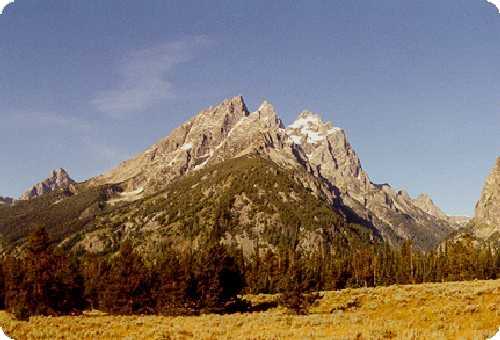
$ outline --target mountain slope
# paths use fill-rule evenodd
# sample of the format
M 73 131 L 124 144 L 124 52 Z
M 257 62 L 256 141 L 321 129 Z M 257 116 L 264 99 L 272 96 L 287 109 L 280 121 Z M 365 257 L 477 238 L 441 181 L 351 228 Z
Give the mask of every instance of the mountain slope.
M 299 248 L 305 250 L 322 249 L 324 245 L 332 244 L 333 239 L 342 239 L 346 246 L 351 242 L 364 243 L 382 241 L 376 230 L 349 223 L 329 202 L 329 198 L 321 191 L 322 182 L 303 171 L 299 174 L 286 169 L 263 157 L 249 155 L 231 159 L 212 165 L 183 177 L 166 186 L 164 190 L 132 202 L 121 199 L 128 195 L 124 191 L 108 201 L 108 211 L 97 218 L 94 231 L 70 237 L 65 242 L 74 249 L 81 248 L 89 252 L 105 253 L 116 250 L 119 242 L 131 238 L 145 257 L 156 255 L 159 249 L 175 249 L 181 251 L 194 251 L 209 238 L 216 237 L 226 244 L 238 247 L 247 258 L 267 249 L 275 251 L 296 242 Z
M 105 186 L 89 188 L 77 185 L 76 191 L 68 189 L 57 190 L 29 200 L 18 201 L 12 206 L 0 206 L 0 251 L 2 252 L 11 247 L 24 243 L 25 237 L 38 227 L 45 227 L 54 241 L 60 241 L 65 237 L 76 232 L 84 232 L 85 228 L 93 224 L 98 214 L 103 210 L 110 195 L 119 188 L 115 186 Z
M 135 192 L 123 191 L 128 185 L 108 185 L 93 187 L 78 185 L 76 194 L 68 190 L 49 193 L 29 201 L 22 201 L 11 207 L 0 207 L 0 232 L 3 236 L 2 251 L 7 251 L 11 246 L 22 245 L 29 232 L 39 226 L 44 226 L 54 241 L 68 251 L 82 251 L 106 255 L 118 250 L 122 241 L 131 240 L 143 256 L 152 260 L 166 249 L 175 249 L 181 251 L 195 251 L 208 240 L 215 237 L 228 245 L 241 249 L 246 258 L 254 255 L 258 252 L 264 254 L 266 250 L 278 251 L 295 245 L 304 252 L 321 250 L 334 244 L 342 244 L 346 247 L 383 241 L 377 230 L 348 222 L 335 206 L 335 199 L 325 190 L 323 181 L 302 170 L 292 171 L 258 155 L 247 155 L 226 160 L 191 173 L 168 184 L 163 190 L 130 200 L 130 196 L 139 195 Z

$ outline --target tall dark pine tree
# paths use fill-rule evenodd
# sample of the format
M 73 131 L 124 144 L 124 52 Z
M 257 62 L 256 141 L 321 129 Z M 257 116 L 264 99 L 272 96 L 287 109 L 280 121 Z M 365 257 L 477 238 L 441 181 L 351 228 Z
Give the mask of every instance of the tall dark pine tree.
M 111 265 L 111 269 L 104 281 L 104 288 L 99 299 L 99 307 L 110 313 L 123 314 L 149 314 L 154 313 L 154 303 L 151 292 L 151 277 L 150 273 L 145 266 L 141 258 L 134 253 L 133 248 L 130 242 L 127 241 L 122 244 L 119 254 L 114 260 Z
M 226 249 L 221 245 L 217 243 L 211 245 L 207 245 L 208 249 L 204 251 L 193 265 L 191 271 L 193 274 L 190 279 L 191 290 L 191 299 L 196 295 L 198 302 L 198 308 L 207 311 L 224 311 L 231 303 L 236 302 L 237 296 L 244 286 L 244 277 L 234 257 L 229 255 Z

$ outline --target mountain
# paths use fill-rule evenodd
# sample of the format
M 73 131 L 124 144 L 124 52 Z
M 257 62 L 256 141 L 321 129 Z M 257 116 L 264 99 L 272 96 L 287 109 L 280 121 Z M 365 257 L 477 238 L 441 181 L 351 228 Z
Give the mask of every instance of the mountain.
M 198 171 L 194 171 L 172 182 L 153 194 L 145 195 L 141 193 L 124 191 L 126 185 L 105 185 L 92 187 L 84 184 L 76 184 L 76 191 L 60 190 L 51 192 L 29 201 L 20 201 L 12 207 L 0 208 L 0 248 L 4 252 L 10 249 L 9 245 L 22 246 L 26 236 L 34 228 L 41 226 L 45 227 L 52 239 L 66 251 L 94 253 L 98 255 L 104 255 L 116 252 L 124 240 L 131 240 L 142 256 L 151 261 L 166 249 L 184 252 L 197 250 L 210 239 L 216 237 L 229 247 L 238 247 L 246 258 L 261 254 L 265 254 L 267 250 L 276 251 L 295 244 L 306 253 L 335 245 L 350 248 L 356 246 L 382 242 L 382 238 L 375 229 L 348 222 L 342 214 L 332 207 L 334 199 L 324 188 L 326 183 L 303 170 L 292 171 L 258 155 L 245 155 L 209 165 Z
M 53 170 L 49 177 L 41 182 L 36 184 L 28 190 L 21 195 L 20 200 L 30 200 L 39 197 L 44 194 L 55 191 L 61 189 L 65 189 L 69 188 L 76 183 L 68 174 L 64 169 L 60 168 L 61 169 Z
M 8 197 L 1 197 L 0 195 L 0 205 L 7 205 L 7 206 L 12 204 L 14 200 L 12 198 Z
M 231 223 L 238 225 L 241 233 L 235 236 L 237 240 L 249 239 L 250 228 L 261 223 L 252 219 L 260 215 L 261 221 L 278 219 L 274 228 L 285 228 L 288 220 L 274 215 L 278 211 L 301 211 L 296 201 L 287 196 L 288 189 L 278 190 L 281 199 L 291 207 L 275 204 L 277 198 L 273 196 L 254 205 L 251 215 L 247 212 L 246 199 L 235 195 L 227 178 L 211 177 L 206 182 L 210 189 L 201 184 L 200 174 L 208 170 L 232 176 L 224 168 L 237 169 L 248 183 L 244 195 L 248 197 L 258 191 L 261 179 L 252 177 L 254 162 L 260 167 L 274 169 L 279 175 L 275 183 L 299 182 L 303 188 L 291 194 L 306 191 L 315 198 L 315 206 L 323 206 L 338 218 L 335 224 L 325 224 L 317 228 L 341 230 L 347 238 L 367 233 L 369 242 L 383 239 L 394 246 L 410 239 L 417 248 L 427 250 L 434 248 L 456 228 L 456 224 L 437 207 L 427 195 L 414 200 L 405 191 L 393 189 L 389 184 L 372 183 L 344 130 L 328 122 L 323 122 L 319 115 L 308 111 L 301 112 L 293 123 L 286 128 L 272 105 L 266 101 L 251 113 L 240 95 L 203 110 L 143 152 L 103 174 L 81 183 L 75 183 L 63 169 L 55 170 L 49 178 L 33 187 L 10 209 L 0 209 L 0 230 L 7 244 L 21 242 L 26 233 L 37 225 L 43 225 L 50 229 L 52 236 L 73 246 L 79 244 L 85 249 L 114 249 L 132 230 L 141 247 L 148 248 L 153 239 L 160 239 L 164 230 L 182 230 L 201 218 L 205 207 L 213 214 L 217 201 L 201 199 L 209 191 L 213 198 L 222 197 L 231 203 Z M 185 206 L 177 211 L 175 220 L 181 224 L 169 224 L 171 216 L 158 225 L 154 223 L 179 199 L 189 202 L 189 197 L 204 203 L 194 211 Z M 90 247 L 79 242 L 91 235 L 96 239 L 109 240 L 89 243 L 101 245 Z M 197 178 L 200 183 L 184 187 L 189 178 Z M 244 214 L 249 221 L 243 229 L 239 216 Z M 167 196 L 167 205 L 148 204 L 152 202 L 162 201 Z M 237 168 L 234 163 L 241 162 L 251 168 Z M 148 235 L 149 229 L 154 237 L 138 236 Z M 175 190 L 176 186 L 183 186 L 183 190 Z M 267 188 L 266 196 L 273 191 Z M 262 176 L 263 170 L 256 171 Z
M 476 236 L 484 239 L 494 237 L 500 239 L 500 157 L 497 157 L 495 166 L 487 178 L 485 183 L 479 200 L 476 205 L 474 221 L 474 232 Z
M 89 186 L 120 183 L 128 193 L 128 200 L 139 199 L 156 192 L 179 178 L 210 165 L 217 164 L 233 158 L 248 155 L 259 155 L 286 169 L 294 171 L 302 170 L 323 182 L 321 190 L 331 196 L 335 206 L 351 221 L 376 229 L 383 238 L 393 244 L 399 244 L 402 240 L 409 239 L 420 249 L 430 249 L 436 245 L 454 229 L 445 215 L 435 215 L 425 211 L 404 191 L 396 191 L 387 184 L 380 185 L 371 182 L 367 173 L 362 169 L 360 160 L 347 139 L 345 131 L 328 123 L 324 123 L 318 115 L 307 111 L 301 113 L 295 122 L 286 128 L 270 103 L 264 102 L 255 112 L 249 112 L 241 96 L 237 96 L 200 112 L 181 126 L 173 130 L 171 134 L 132 159 L 124 162 L 114 169 L 87 182 Z
M 97 216 L 103 212 L 106 206 L 106 201 L 113 195 L 121 189 L 116 186 L 103 186 L 88 188 L 80 184 L 76 184 L 70 188 L 56 190 L 28 200 L 18 200 L 11 206 L 0 205 L 0 253 L 11 246 L 15 247 L 23 244 L 28 234 L 39 227 L 45 227 L 56 242 L 76 233 L 84 233 L 86 228 L 92 227 L 96 222 Z
M 437 206 L 436 206 L 431 198 L 428 194 L 422 193 L 414 200 L 415 205 L 428 214 L 444 220 L 445 220 L 449 217 Z
M 430 249 L 451 231 L 448 220 L 434 216 L 423 211 L 419 208 L 405 191 L 396 191 L 388 184 L 376 184 L 370 181 L 368 174 L 363 170 L 359 159 L 348 140 L 344 129 L 333 127 L 331 123 L 324 123 L 318 115 L 306 111 L 301 113 L 296 121 L 287 128 L 287 132 L 292 140 L 304 151 L 307 160 L 317 175 L 326 179 L 339 190 L 340 198 L 344 204 L 379 230 L 385 239 L 395 244 L 400 240 L 412 240 L 416 246 L 422 249 Z
M 158 250 L 167 248 L 183 252 L 197 250 L 210 238 L 215 237 L 225 244 L 240 249 L 246 258 L 252 257 L 258 252 L 264 254 L 266 250 L 277 250 L 291 243 L 295 243 L 304 251 L 321 249 L 336 240 L 347 246 L 382 241 L 375 229 L 371 229 L 349 222 L 331 206 L 331 198 L 320 189 L 323 183 L 303 170 L 299 173 L 282 167 L 267 158 L 256 155 L 244 155 L 213 164 L 192 172 L 169 184 L 156 193 L 130 201 L 130 192 L 119 192 L 107 201 L 107 208 L 103 211 L 90 229 L 67 238 L 63 243 L 64 247 L 98 253 L 116 250 L 118 237 L 123 239 L 132 238 L 145 258 L 158 254 Z

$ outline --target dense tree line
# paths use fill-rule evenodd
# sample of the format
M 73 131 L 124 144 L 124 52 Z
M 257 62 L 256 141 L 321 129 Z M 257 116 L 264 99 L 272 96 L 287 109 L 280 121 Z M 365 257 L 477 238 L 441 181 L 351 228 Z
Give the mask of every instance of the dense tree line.
M 334 290 L 349 287 L 370 287 L 382 285 L 403 284 L 415 284 L 427 282 L 457 281 L 479 279 L 495 279 L 500 277 L 500 249 L 494 249 L 490 245 L 476 246 L 472 241 L 462 240 L 463 241 L 446 243 L 437 250 L 429 252 L 423 252 L 413 249 L 411 242 L 407 241 L 399 247 L 392 247 L 385 243 L 353 248 L 334 248 L 327 252 L 316 252 L 298 257 L 295 252 L 290 252 L 284 256 L 268 252 L 257 268 L 253 263 L 245 271 L 247 281 L 251 284 L 247 288 L 256 293 L 280 292 L 280 277 L 290 277 L 299 276 L 304 291 Z
M 239 302 L 237 295 L 244 286 L 244 276 L 234 258 L 230 256 L 224 247 L 217 243 L 209 244 L 195 257 L 172 253 L 164 253 L 161 261 L 153 266 L 147 266 L 134 251 L 131 243 L 124 241 L 118 253 L 110 259 L 89 255 L 78 256 L 74 254 L 70 256 L 60 254 L 61 248 L 51 248 L 46 229 L 39 229 L 30 236 L 25 254 L 20 258 L 9 256 L 2 261 L 2 269 L 0 277 L 0 294 L 2 306 L 19 319 L 25 319 L 32 315 L 58 315 L 77 314 L 87 308 L 96 308 L 114 314 L 196 314 L 202 312 L 224 312 L 235 308 Z
M 488 245 L 478 246 L 467 240 L 447 243 L 435 251 L 425 253 L 413 249 L 411 242 L 405 242 L 397 248 L 384 244 L 377 244 L 347 247 L 339 240 L 333 240 L 330 245 L 316 251 L 304 253 L 299 250 L 296 241 L 273 252 L 269 250 L 256 250 L 254 257 L 244 258 L 240 250 L 221 245 L 217 236 L 206 242 L 201 251 L 182 254 L 166 250 L 154 264 L 147 264 L 135 251 L 131 242 L 124 242 L 118 252 L 109 258 L 83 254 L 63 254 L 60 248 L 52 248 L 45 229 L 39 229 L 30 236 L 23 257 L 7 256 L 2 260 L 0 274 L 0 305 L 20 319 L 25 319 L 31 315 L 52 315 L 77 314 L 87 308 L 95 308 L 114 314 L 196 314 L 206 312 L 225 312 L 246 307 L 238 297 L 239 293 L 281 293 L 281 302 L 298 313 L 303 313 L 316 296 L 303 293 L 324 290 L 332 290 L 353 287 L 479 279 L 495 279 L 500 273 L 500 250 Z
M 39 229 L 30 235 L 25 254 L 22 259 L 11 256 L 6 257 L 3 262 L 4 307 L 19 319 L 25 319 L 31 315 L 59 315 L 77 313 L 84 308 L 83 293 L 83 279 L 79 273 L 78 265 L 68 259 L 65 255 L 53 250 L 49 246 L 49 240 L 45 229 Z

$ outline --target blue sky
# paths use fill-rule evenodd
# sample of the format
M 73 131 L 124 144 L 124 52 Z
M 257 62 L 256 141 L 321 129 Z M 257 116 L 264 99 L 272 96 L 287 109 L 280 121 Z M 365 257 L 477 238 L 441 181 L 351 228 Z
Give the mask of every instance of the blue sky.
M 486 176 L 500 152 L 500 15 L 494 5 L 484 0 L 455 0 L 245 1 L 14 0 L 0 16 L 0 195 L 17 196 L 30 185 L 46 177 L 52 168 L 65 167 L 78 181 L 94 176 L 141 151 L 200 110 L 227 97 L 243 94 L 250 108 L 255 109 L 264 98 L 271 101 L 287 125 L 304 109 L 313 110 L 344 129 L 373 181 L 408 190 L 413 195 L 427 191 L 445 211 L 454 214 L 471 214 Z

